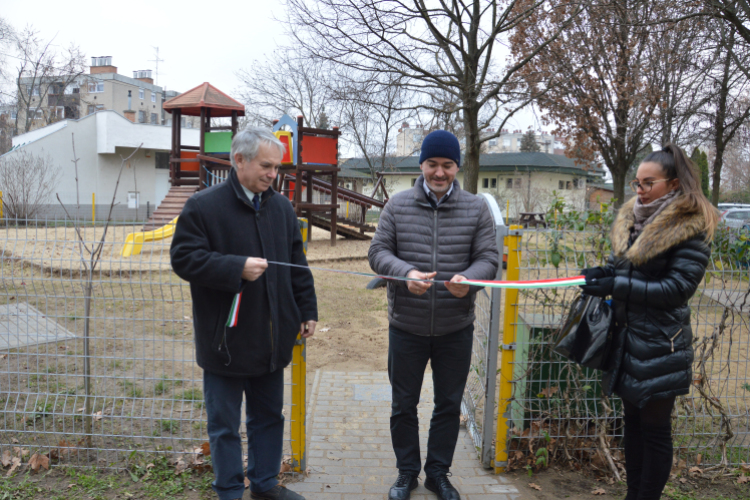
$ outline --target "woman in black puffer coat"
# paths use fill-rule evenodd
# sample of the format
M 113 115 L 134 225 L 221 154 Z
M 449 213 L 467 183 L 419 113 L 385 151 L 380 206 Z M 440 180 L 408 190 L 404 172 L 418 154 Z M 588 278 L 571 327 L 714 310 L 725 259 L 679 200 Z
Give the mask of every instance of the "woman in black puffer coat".
M 605 394 L 617 393 L 624 402 L 625 450 L 628 492 L 625 500 L 647 500 L 660 498 L 672 466 L 671 414 L 676 396 L 688 394 L 692 379 L 693 352 L 689 302 L 703 278 L 710 255 L 710 242 L 718 221 L 718 213 L 702 193 L 699 178 L 693 165 L 680 148 L 670 143 L 663 150 L 649 154 L 639 166 L 636 178 L 631 184 L 638 195 L 620 208 L 611 235 L 613 252 L 607 266 L 585 269 L 586 285 L 582 286 L 584 293 L 601 297 L 612 296 L 615 320 L 612 355 L 602 383 Z

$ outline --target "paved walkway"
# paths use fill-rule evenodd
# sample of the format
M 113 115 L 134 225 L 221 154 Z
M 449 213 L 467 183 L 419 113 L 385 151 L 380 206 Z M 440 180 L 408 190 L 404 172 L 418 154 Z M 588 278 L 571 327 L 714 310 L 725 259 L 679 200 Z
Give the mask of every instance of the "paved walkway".
M 290 484 L 289 488 L 303 495 L 309 500 L 387 500 L 387 493 L 397 474 L 395 457 L 392 450 L 389 423 L 391 393 L 386 372 L 355 373 L 333 372 L 316 372 L 308 416 L 308 433 L 309 437 L 308 464 L 311 474 L 301 482 Z M 520 493 L 507 479 L 482 468 L 476 456 L 473 443 L 467 432 L 462 428 L 455 452 L 451 480 L 465 500 L 491 499 L 496 500 L 520 500 Z M 433 407 L 431 378 L 425 378 L 419 408 L 422 460 L 425 456 L 429 420 Z M 423 487 L 424 473 L 421 474 L 419 487 L 413 491 L 411 498 L 417 500 L 438 498 Z

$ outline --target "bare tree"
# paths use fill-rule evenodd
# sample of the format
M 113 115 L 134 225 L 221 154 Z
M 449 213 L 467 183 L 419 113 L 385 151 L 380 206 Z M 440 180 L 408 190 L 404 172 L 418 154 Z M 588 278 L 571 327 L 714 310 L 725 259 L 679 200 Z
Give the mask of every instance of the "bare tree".
M 428 2 L 423 0 L 286 0 L 291 35 L 309 49 L 314 59 L 348 67 L 366 74 L 389 74 L 401 79 L 403 88 L 421 95 L 420 108 L 440 112 L 460 113 L 465 136 L 464 189 L 476 193 L 481 143 L 498 137 L 505 122 L 533 98 L 526 92 L 519 92 L 517 72 L 549 43 L 556 39 L 578 13 L 580 9 L 560 10 L 552 0 L 478 0 L 469 4 L 462 2 Z M 554 11 L 565 20 L 559 28 L 548 32 L 543 43 L 520 60 L 506 66 L 499 61 L 501 54 L 499 46 L 516 26 L 540 10 Z M 456 105 L 455 109 L 446 110 L 441 102 L 433 102 L 432 95 L 441 92 L 451 96 Z M 496 118 L 501 121 L 495 134 L 481 134 Z
M 750 81 L 741 66 L 750 67 L 750 45 L 738 44 L 738 34 L 733 25 L 719 24 L 715 27 L 720 41 L 710 59 L 718 62 L 709 74 L 709 80 L 711 98 L 703 113 L 704 123 L 704 132 L 711 142 L 714 158 L 711 166 L 712 182 L 711 202 L 715 205 L 719 202 L 724 154 L 728 146 L 750 118 L 750 99 L 747 94 L 750 89 Z
M 49 202 L 58 181 L 60 170 L 50 155 L 36 155 L 23 150 L 0 157 L 0 191 L 2 191 L 2 203 L 5 216 L 20 222 L 38 217 Z
M 541 96 L 537 100 L 540 107 L 547 112 L 546 119 L 557 126 L 556 135 L 568 138 L 568 153 L 584 160 L 593 160 L 598 154 L 613 176 L 615 198 L 622 204 L 627 171 L 644 147 L 657 137 L 652 125 L 657 108 L 663 104 L 663 79 L 654 79 L 651 68 L 663 59 L 664 44 L 648 23 L 654 19 L 661 19 L 660 6 L 667 5 L 653 0 L 592 0 L 563 37 L 548 45 L 523 70 L 530 88 Z M 545 13 L 524 22 L 515 33 L 513 51 L 520 58 L 536 50 L 547 38 L 547 32 L 559 29 L 561 22 L 558 17 Z M 562 1 L 560 5 L 569 4 L 571 9 L 576 7 L 575 2 Z
M 66 95 L 74 89 L 86 71 L 86 63 L 85 56 L 78 46 L 73 45 L 61 50 L 57 49 L 52 40 L 43 40 L 35 29 L 28 27 L 16 36 L 14 45 L 19 58 L 15 73 L 15 99 L 17 107 L 15 126 L 16 133 L 24 133 L 31 130 L 35 121 L 48 124 L 62 118 L 75 117 L 77 107 L 66 106 Z M 58 113 L 57 109 L 63 109 L 62 113 Z
M 252 69 L 243 69 L 235 73 L 242 83 L 238 91 L 242 101 L 246 104 L 248 117 L 257 123 L 269 124 L 285 113 L 293 116 L 302 115 L 306 125 L 319 128 L 321 119 L 326 113 L 326 105 L 329 104 L 327 116 L 330 120 L 331 107 L 329 92 L 329 68 L 320 63 L 312 64 L 301 56 L 298 51 L 282 48 L 275 51 L 272 56 L 261 62 L 255 60 Z

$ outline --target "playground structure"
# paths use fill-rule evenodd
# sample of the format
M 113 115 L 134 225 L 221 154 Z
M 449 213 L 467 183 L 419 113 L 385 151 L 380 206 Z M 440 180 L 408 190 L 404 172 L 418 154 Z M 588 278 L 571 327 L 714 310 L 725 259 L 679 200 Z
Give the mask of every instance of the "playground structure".
M 171 236 L 170 231 L 159 229 L 168 224 L 175 222 L 188 198 L 196 192 L 227 180 L 231 168 L 230 153 L 232 139 L 239 129 L 238 118 L 245 115 L 244 105 L 206 82 L 165 102 L 162 108 L 172 114 L 172 139 L 170 155 L 170 191 L 143 228 L 144 233 L 133 233 L 128 250 L 137 254 L 137 244 Z M 328 230 L 331 234 L 331 245 L 335 247 L 337 235 L 357 239 L 371 239 L 366 233 L 375 231 L 375 227 L 366 223 L 366 212 L 373 207 L 382 209 L 388 198 L 381 181 L 376 184 L 384 193 L 384 202 L 338 185 L 338 138 L 341 134 L 336 126 L 332 130 L 305 127 L 301 116 L 295 119 L 285 115 L 274 123 L 274 132 L 287 147 L 279 175 L 273 187 L 290 199 L 297 215 L 308 219 L 312 225 Z M 182 116 L 200 116 L 200 146 L 190 146 L 181 144 L 181 120 Z M 212 119 L 231 118 L 231 125 L 213 125 Z

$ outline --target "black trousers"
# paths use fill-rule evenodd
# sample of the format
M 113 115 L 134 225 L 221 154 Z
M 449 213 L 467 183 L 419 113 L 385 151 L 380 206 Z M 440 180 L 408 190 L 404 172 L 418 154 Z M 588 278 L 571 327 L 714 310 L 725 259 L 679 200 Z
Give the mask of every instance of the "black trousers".
M 474 329 L 472 325 L 460 331 L 442 336 L 419 336 L 393 328 L 389 329 L 388 371 L 392 389 L 392 413 L 390 421 L 391 437 L 399 471 L 403 473 L 420 474 L 421 468 L 418 415 L 417 410 L 426 366 L 429 360 L 432 369 L 435 405 L 430 423 L 427 453 L 424 470 L 428 478 L 447 473 L 452 462 L 459 431 L 461 402 L 470 367 Z
M 627 493 L 626 500 L 659 500 L 671 472 L 673 456 L 671 416 L 676 397 L 649 401 L 642 409 L 624 400 L 624 443 L 627 478 Z

